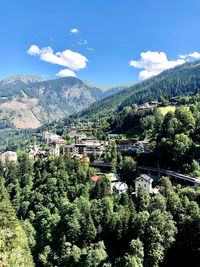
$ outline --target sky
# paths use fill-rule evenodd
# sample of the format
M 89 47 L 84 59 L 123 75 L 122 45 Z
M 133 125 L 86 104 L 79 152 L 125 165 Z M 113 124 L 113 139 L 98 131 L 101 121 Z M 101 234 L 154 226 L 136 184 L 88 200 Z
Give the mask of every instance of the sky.
M 36 75 L 46 79 L 53 79 L 68 76 L 74 76 L 92 83 L 103 85 L 114 85 L 134 82 L 142 80 L 158 74 L 164 70 L 184 63 L 189 60 L 200 60 L 200 0 L 183 1 L 173 0 L 162 1 L 158 0 L 32 0 L 0 0 L 0 79 L 15 75 Z

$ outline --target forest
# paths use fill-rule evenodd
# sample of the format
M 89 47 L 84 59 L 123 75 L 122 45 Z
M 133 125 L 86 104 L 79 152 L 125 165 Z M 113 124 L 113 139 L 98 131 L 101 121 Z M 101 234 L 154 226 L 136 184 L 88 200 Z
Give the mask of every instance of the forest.
M 5 168 L 1 167 L 1 183 L 6 187 L 11 203 L 26 234 L 28 243 L 36 266 L 163 266 L 188 266 L 192 260 L 194 266 L 198 266 L 199 261 L 200 219 L 200 210 L 199 206 L 200 196 L 200 191 L 189 188 L 174 187 L 168 178 L 162 177 L 159 182 L 160 194 L 149 196 L 141 186 L 138 199 L 125 192 L 120 195 L 110 194 L 110 182 L 104 175 L 95 185 L 90 178 L 95 170 L 89 167 L 87 161 L 78 159 L 72 159 L 70 155 L 61 156 L 57 158 L 49 158 L 42 160 L 32 161 L 25 152 L 19 158 L 18 163 L 9 163 Z M 6 221 L 1 221 L 1 227 L 12 228 L 12 221 L 7 217 L 12 215 L 17 224 L 17 220 L 12 213 L 5 212 Z M 12 243 L 12 237 L 9 236 L 6 241 L 1 239 L 1 259 L 3 263 L 3 252 L 6 245 L 8 250 Z M 133 185 L 135 166 L 132 164 L 132 180 L 129 180 L 129 186 Z M 11 255 L 5 260 L 5 264 L 11 263 L 15 256 Z M 16 244 L 17 250 L 21 249 L 20 244 Z M 4 200 L 0 199 L 2 207 Z M 123 173 L 126 174 L 126 165 Z

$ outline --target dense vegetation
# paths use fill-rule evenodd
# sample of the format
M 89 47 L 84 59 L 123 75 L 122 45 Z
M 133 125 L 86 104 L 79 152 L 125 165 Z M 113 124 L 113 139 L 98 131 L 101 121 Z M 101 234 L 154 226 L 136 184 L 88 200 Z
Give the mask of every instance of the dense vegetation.
M 19 158 L 19 164 L 10 163 L 5 170 L 1 169 L 1 174 L 4 179 L 6 188 L 10 195 L 13 206 L 19 218 L 23 219 L 23 223 L 36 266 L 159 266 L 187 266 L 192 258 L 193 266 L 198 266 L 198 252 L 200 236 L 200 210 L 199 206 L 200 192 L 189 188 L 182 189 L 173 187 L 167 178 L 162 178 L 160 182 L 161 194 L 151 197 L 141 188 L 137 200 L 132 199 L 126 192 L 119 196 L 110 194 L 110 181 L 104 176 L 94 185 L 90 177 L 94 174 L 94 170 L 89 168 L 86 160 L 73 159 L 68 155 L 53 159 L 39 160 L 34 163 L 24 154 Z
M 0 180 L 0 265 L 5 267 L 10 266 L 14 266 L 18 267 L 23 266 L 30 266 L 30 267 L 34 266 L 32 257 L 31 256 L 26 235 L 20 224 L 19 220 L 17 218 L 14 210 L 10 203 L 8 194 L 4 186 Z

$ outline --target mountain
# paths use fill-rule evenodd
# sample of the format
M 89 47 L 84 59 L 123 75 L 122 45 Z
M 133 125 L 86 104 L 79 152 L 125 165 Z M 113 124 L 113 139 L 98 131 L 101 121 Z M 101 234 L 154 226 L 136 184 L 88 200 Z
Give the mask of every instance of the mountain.
M 65 120 L 65 124 L 70 120 L 93 120 L 113 114 L 123 109 L 123 107 L 130 106 L 134 104 L 142 104 L 148 101 L 155 100 L 160 100 L 161 97 L 169 98 L 175 96 L 183 96 L 191 94 L 196 90 L 200 88 L 200 61 L 196 61 L 183 64 L 172 69 L 167 70 L 156 76 L 148 79 L 144 81 L 133 85 L 109 96 L 94 103 L 89 107 L 80 112 L 74 114 Z
M 40 82 L 44 80 L 37 76 L 28 76 L 18 75 L 14 75 L 16 76 L 12 76 L 8 78 L 4 79 L 0 81 L 0 87 L 7 86 L 7 87 L 19 85 L 19 86 L 21 85 L 28 84 L 36 82 Z
M 74 77 L 68 77 L 50 80 L 43 80 L 36 76 L 23 76 L 19 75 L 7 78 L 0 81 L 0 129 L 9 128 L 36 128 L 45 123 L 53 121 L 81 110 L 87 107 L 92 103 L 113 93 L 122 90 L 125 85 L 117 86 L 113 86 L 102 89 L 102 87 L 97 85 L 93 85 Z

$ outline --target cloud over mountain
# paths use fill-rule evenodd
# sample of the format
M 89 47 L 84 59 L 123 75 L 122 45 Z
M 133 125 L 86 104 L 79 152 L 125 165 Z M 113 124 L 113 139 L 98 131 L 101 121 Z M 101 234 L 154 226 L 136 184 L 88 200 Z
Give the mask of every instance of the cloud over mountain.
M 137 61 L 133 60 L 130 61 L 130 66 L 141 69 L 145 69 L 139 72 L 139 79 L 142 80 L 149 78 L 153 76 L 157 75 L 163 71 L 167 69 L 169 69 L 181 64 L 185 63 L 185 60 L 181 59 L 179 59 L 175 61 L 174 60 L 170 61 L 168 60 L 166 54 L 163 52 L 156 52 L 149 51 L 145 52 L 142 52 L 140 55 L 141 59 Z
M 60 71 L 56 74 L 56 76 L 61 77 L 66 77 L 71 76 L 72 77 L 76 77 L 76 73 L 75 75 L 74 71 L 68 69 L 64 69 Z

